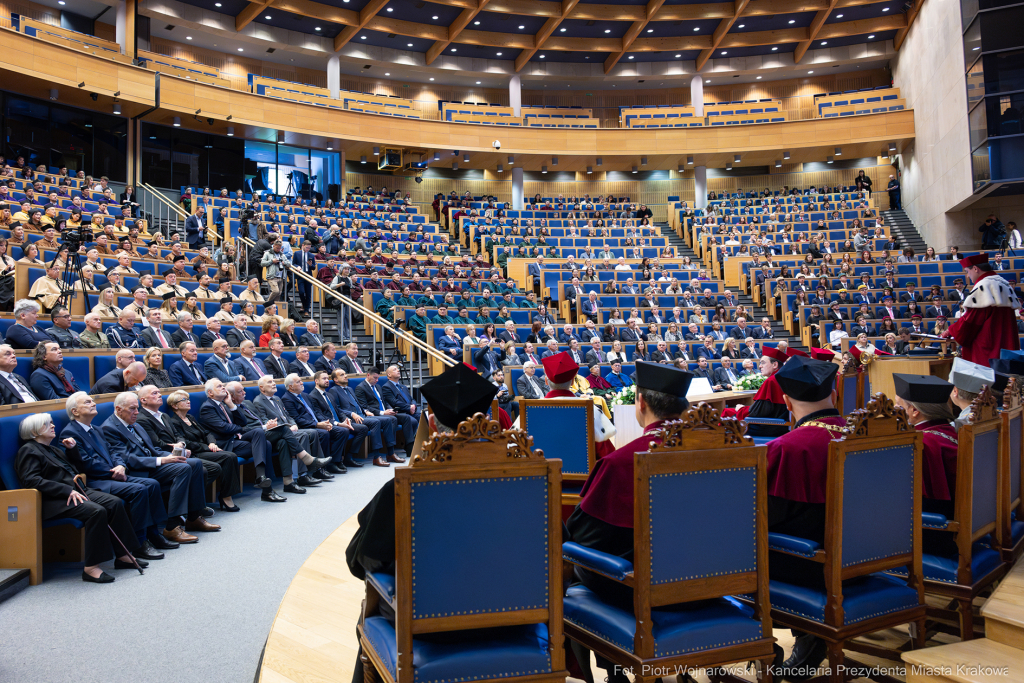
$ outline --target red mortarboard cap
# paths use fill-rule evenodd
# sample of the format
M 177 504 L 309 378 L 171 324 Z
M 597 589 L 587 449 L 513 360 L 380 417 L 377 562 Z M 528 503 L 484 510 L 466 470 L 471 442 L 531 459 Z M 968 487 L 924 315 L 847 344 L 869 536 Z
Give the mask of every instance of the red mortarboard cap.
M 920 314 L 916 313 L 915 312 L 912 316 L 911 314 L 911 319 L 922 319 L 922 317 Z
M 986 253 L 979 254 L 961 259 L 959 263 L 964 269 L 988 263 L 989 259 Z
M 764 346 L 762 351 L 762 355 L 770 357 L 780 363 L 785 363 L 788 358 L 786 354 L 780 351 L 776 347 Z
M 813 359 L 824 361 L 832 361 L 836 355 L 835 353 L 827 349 L 819 348 L 812 348 L 810 354 Z
M 563 352 L 556 354 L 547 356 L 541 360 L 544 367 L 545 375 L 554 383 L 559 384 L 571 381 L 575 377 L 579 370 L 579 366 L 572 358 L 568 352 Z
M 809 358 L 808 354 L 797 349 L 793 348 L 787 348 L 787 358 L 800 357 Z

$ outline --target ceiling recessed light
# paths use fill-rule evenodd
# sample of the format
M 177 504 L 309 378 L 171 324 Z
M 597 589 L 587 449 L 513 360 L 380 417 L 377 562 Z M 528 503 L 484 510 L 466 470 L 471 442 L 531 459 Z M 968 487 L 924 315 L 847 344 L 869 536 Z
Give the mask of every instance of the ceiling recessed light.
M 502 52 L 498 52 L 497 51 L 496 56 L 502 56 L 503 53 Z
M 481 81 L 476 81 L 476 84 L 479 84 L 477 85 L 481 84 Z
M 757 80 L 761 80 L 762 78 L 761 76 L 757 76 L 756 78 Z
M 795 22 L 795 20 L 789 20 L 788 24 L 794 24 Z
M 676 53 L 675 58 L 681 58 L 681 54 L 677 54 Z
M 881 11 L 885 12 L 889 11 L 890 8 L 886 7 Z
M 389 12 L 393 12 L 393 8 L 388 7 L 386 11 Z
M 812 70 L 808 71 L 808 74 L 813 74 L 814 72 L 815 71 Z
M 821 41 L 821 43 L 820 43 L 822 46 L 827 45 L 827 41 Z
M 653 29 L 648 29 L 647 32 L 649 33 L 653 33 Z
M 265 20 L 271 20 L 272 18 L 272 16 L 270 15 L 265 15 Z
M 390 76 L 390 74 L 391 73 L 387 72 L 386 71 L 385 76 Z
M 192 40 L 192 37 L 190 36 L 186 36 L 186 40 Z
M 518 28 L 521 30 L 525 29 L 525 26 L 524 25 L 520 25 Z
M 723 56 L 728 54 L 728 51 L 722 51 L 721 53 Z
M 409 43 L 408 42 L 407 47 L 413 47 L 414 45 L 413 43 Z
M 222 3 L 218 2 L 216 4 L 215 2 L 215 7 L 219 7 L 218 8 L 222 7 Z
M 837 20 L 839 18 L 843 18 L 844 16 L 844 14 L 837 14 L 836 16 Z
M 634 59 L 634 56 L 629 54 L 628 59 Z
M 709 84 L 712 81 L 708 80 L 704 80 L 706 81 L 704 82 Z
M 62 6 L 63 6 L 66 4 L 65 0 L 59 0 L 58 4 Z
M 474 25 L 480 25 L 480 21 L 474 21 Z
M 318 26 L 313 30 L 317 31 L 321 31 L 322 29 L 322 28 Z
M 438 16 L 434 15 L 433 17 L 432 15 L 432 20 L 438 20 Z
M 976 47 L 972 48 L 972 51 L 976 51 L 980 50 L 980 47 Z
M 434 78 L 432 77 L 429 78 L 430 81 L 434 81 Z
M 564 28 L 560 28 L 560 32 L 566 32 L 567 29 L 563 27 Z
M 745 28 L 745 24 L 741 24 L 737 27 L 740 28 Z
M 455 48 L 451 48 L 451 52 L 457 52 L 457 49 Z
M 366 40 L 367 38 L 368 37 L 364 35 L 360 37 L 362 40 Z
M 545 54 L 544 56 L 543 54 L 539 56 L 540 59 L 544 59 L 545 58 Z
M 611 33 L 611 30 L 609 29 L 605 29 L 604 33 L 609 34 L 607 33 Z
M 695 32 L 700 30 L 699 27 L 696 27 L 693 29 Z
M 774 47 L 773 46 L 772 51 L 777 51 L 778 49 L 778 47 Z
M 244 51 L 243 48 L 239 47 L 241 48 L 237 48 L 238 53 L 239 52 L 243 52 Z
M 874 34 L 868 36 L 868 39 L 872 39 L 876 37 L 875 36 Z

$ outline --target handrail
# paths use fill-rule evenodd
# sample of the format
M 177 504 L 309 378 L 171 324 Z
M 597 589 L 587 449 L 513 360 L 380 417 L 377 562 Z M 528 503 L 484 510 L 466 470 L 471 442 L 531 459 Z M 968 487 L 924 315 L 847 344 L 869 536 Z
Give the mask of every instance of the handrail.
M 157 189 L 148 183 L 143 182 L 139 184 L 146 189 L 156 197 L 161 202 L 166 205 L 183 219 L 187 219 L 188 213 L 178 205 L 173 203 L 168 199 Z
M 449 367 L 456 365 L 455 361 L 422 341 L 413 335 L 393 327 L 391 323 L 371 310 L 366 308 L 349 297 L 345 297 L 324 284 L 320 280 L 311 277 L 305 273 L 291 269 L 287 272 L 312 285 L 323 293 L 341 301 L 343 305 L 348 306 L 357 311 L 372 321 L 386 329 L 391 329 L 397 335 L 436 360 Z M 248 248 L 253 248 L 255 243 L 244 237 L 238 235 L 237 240 Z

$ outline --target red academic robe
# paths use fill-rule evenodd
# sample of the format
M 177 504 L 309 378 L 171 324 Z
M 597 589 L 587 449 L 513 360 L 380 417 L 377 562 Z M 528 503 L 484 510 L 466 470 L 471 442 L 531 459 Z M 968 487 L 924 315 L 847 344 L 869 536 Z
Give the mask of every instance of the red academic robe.
M 659 421 L 646 426 L 643 435 L 598 460 L 585 483 L 581 492 L 580 508 L 587 514 L 604 522 L 618 527 L 633 528 L 634 487 L 633 457 L 635 453 L 649 450 L 651 442 L 660 443 L 660 439 L 649 437 L 649 432 L 659 429 L 663 422 Z
M 948 329 L 948 334 L 955 339 L 961 347 L 960 354 L 964 359 L 987 367 L 990 359 L 998 358 L 1001 349 L 1020 350 L 1020 345 L 1016 322 L 1015 307 L 1013 303 L 1018 302 L 1009 284 L 994 272 L 984 273 L 964 301 L 963 315 Z
M 802 503 L 825 504 L 829 442 L 842 438 L 842 430 L 846 425 L 846 419 L 837 415 L 830 415 L 810 420 L 789 432 L 767 443 L 767 461 L 768 495 Z
M 788 420 L 789 412 L 785 405 L 784 394 L 773 374 L 764 381 L 755 395 L 752 405 L 735 408 L 727 408 L 722 411 L 722 417 L 734 417 L 740 420 L 752 417 L 770 418 Z M 788 431 L 788 427 L 784 428 L 779 428 L 771 426 L 751 425 L 748 429 L 748 434 L 752 436 L 776 436 Z
M 595 455 L 598 461 L 604 457 L 610 454 L 615 450 L 613 442 L 611 439 L 601 442 L 595 442 Z M 545 398 L 578 398 L 574 393 L 568 390 L 551 390 L 545 396 Z
M 923 499 L 952 501 L 955 495 L 958 451 L 958 441 L 956 429 L 946 420 L 935 420 L 916 424 L 915 429 L 923 433 Z

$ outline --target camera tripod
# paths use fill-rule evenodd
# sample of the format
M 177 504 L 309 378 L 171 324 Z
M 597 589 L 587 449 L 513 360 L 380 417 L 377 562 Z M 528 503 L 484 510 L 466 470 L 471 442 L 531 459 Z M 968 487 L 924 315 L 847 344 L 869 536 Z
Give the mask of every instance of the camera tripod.
M 81 256 L 78 252 L 79 243 L 68 243 L 69 250 L 68 258 L 64 265 L 63 271 L 60 277 L 61 293 L 53 308 L 64 307 L 70 310 L 76 282 L 80 283 L 85 303 L 85 310 L 90 312 L 92 308 L 82 267 Z M 57 259 L 56 254 L 50 266 L 52 267 Z

